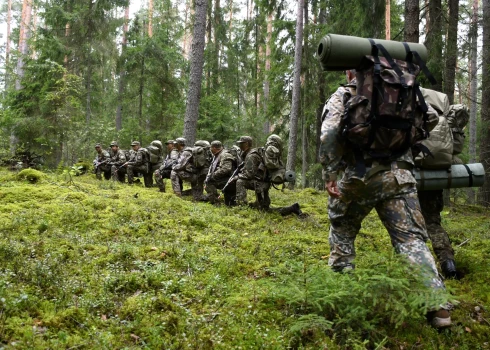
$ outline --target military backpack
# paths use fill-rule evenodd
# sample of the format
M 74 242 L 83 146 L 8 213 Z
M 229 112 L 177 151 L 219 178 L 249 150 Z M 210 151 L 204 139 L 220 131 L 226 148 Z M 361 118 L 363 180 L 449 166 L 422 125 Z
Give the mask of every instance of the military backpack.
M 197 140 L 192 150 L 193 166 L 198 169 L 209 167 L 212 161 L 212 155 L 210 151 L 210 146 L 209 142 L 202 140 L 198 141 Z
M 372 55 L 364 57 L 360 67 L 356 71 L 356 92 L 347 101 L 342 123 L 342 135 L 351 144 L 357 163 L 356 168 L 361 175 L 365 174 L 364 153 L 381 163 L 395 160 L 416 144 L 428 137 L 429 131 L 428 109 L 416 79 L 422 69 L 433 85 L 435 81 L 417 52 L 413 51 L 405 44 L 407 55 L 405 60 L 394 60 L 383 46 L 370 40 L 372 45 Z M 380 51 L 384 57 L 379 56 Z

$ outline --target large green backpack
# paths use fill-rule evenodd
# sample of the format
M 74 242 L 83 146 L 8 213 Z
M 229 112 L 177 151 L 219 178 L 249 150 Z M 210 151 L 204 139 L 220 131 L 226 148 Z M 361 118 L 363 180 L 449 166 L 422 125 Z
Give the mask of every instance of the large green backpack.
M 271 182 L 275 184 L 281 184 L 285 182 L 285 168 L 281 158 L 282 158 L 282 139 L 277 135 L 273 135 L 275 134 L 269 136 L 266 143 L 264 148 L 260 148 L 260 152 L 265 166 L 267 170 L 268 176 Z
M 210 145 L 208 141 L 200 140 L 195 142 L 193 149 L 192 147 L 192 152 L 193 164 L 195 168 L 200 169 L 205 168 L 210 166 L 212 158 L 212 155 L 210 151 Z
M 420 155 L 415 158 L 415 165 L 420 168 L 427 169 L 446 169 L 450 168 L 454 161 L 454 155 L 461 153 L 464 143 L 465 136 L 463 130 L 469 120 L 469 115 L 467 107 L 463 105 L 449 105 L 449 101 L 447 95 L 430 89 L 420 89 L 426 102 L 430 104 L 439 114 L 439 121 L 435 128 L 431 131 L 428 139 L 421 143 L 428 148 L 431 154 L 424 156 Z

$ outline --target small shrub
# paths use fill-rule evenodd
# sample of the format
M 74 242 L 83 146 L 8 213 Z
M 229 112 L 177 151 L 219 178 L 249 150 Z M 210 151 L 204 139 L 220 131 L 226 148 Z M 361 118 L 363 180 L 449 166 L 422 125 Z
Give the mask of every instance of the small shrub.
M 46 177 L 46 175 L 40 171 L 33 169 L 25 169 L 21 171 L 20 171 L 17 177 L 18 180 L 23 181 L 27 180 L 31 183 L 35 183 L 39 182 Z

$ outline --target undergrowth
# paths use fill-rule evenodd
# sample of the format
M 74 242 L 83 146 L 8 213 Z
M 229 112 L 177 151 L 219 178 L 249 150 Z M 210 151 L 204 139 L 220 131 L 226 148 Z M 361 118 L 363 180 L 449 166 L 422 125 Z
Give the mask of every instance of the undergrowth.
M 445 281 L 449 295 L 436 295 L 424 287 L 418 276 L 402 258 L 393 255 L 389 237 L 374 212 L 365 220 L 356 243 L 357 253 L 356 270 L 347 274 L 335 274 L 328 267 L 328 222 L 326 193 L 311 189 L 271 193 L 273 205 L 282 206 L 298 201 L 309 217 L 301 219 L 247 209 L 198 203 L 137 185 L 131 187 L 110 181 L 97 181 L 93 174 L 74 177 L 65 175 L 42 175 L 42 182 L 20 181 L 5 169 L 0 172 L 0 348 L 16 349 L 76 348 L 227 349 L 453 349 L 489 349 L 490 274 L 487 269 L 490 253 L 489 212 L 480 207 L 456 206 L 443 212 L 443 220 L 455 247 L 457 264 L 466 274 L 460 281 Z M 424 316 L 427 305 L 442 302 L 449 298 L 456 305 L 452 313 L 453 327 L 439 333 L 427 325 Z

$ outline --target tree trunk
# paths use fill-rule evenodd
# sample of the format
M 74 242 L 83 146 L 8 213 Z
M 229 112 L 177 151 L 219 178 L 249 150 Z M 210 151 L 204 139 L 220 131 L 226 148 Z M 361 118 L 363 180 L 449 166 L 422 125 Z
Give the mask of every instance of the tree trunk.
M 456 68 L 458 49 L 457 45 L 459 10 L 459 0 L 448 0 L 449 13 L 448 16 L 448 25 L 446 45 L 445 72 L 444 92 L 448 97 L 450 104 L 454 104 L 454 98 L 455 78 Z
M 391 17 L 390 0 L 386 0 L 385 15 L 385 34 L 386 40 L 391 40 Z
M 153 8 L 153 0 L 149 0 L 148 7 L 149 7 L 148 18 L 149 23 L 148 24 L 148 36 L 151 38 L 153 34 L 152 26 Z
M 125 70 L 125 64 L 124 57 L 126 49 L 127 43 L 127 36 L 129 16 L 129 3 L 125 10 L 125 19 L 123 27 L 123 34 L 121 54 L 123 60 L 121 63 L 121 67 L 119 76 L 118 97 L 118 103 L 116 113 L 116 118 L 115 122 L 116 126 L 116 131 L 120 131 L 122 128 L 122 105 L 124 92 Z
M 490 208 L 490 0 L 482 0 L 483 12 L 483 19 L 482 23 L 483 27 L 483 37 L 482 41 L 483 45 L 482 52 L 482 93 L 481 114 L 482 124 L 480 148 L 480 161 L 483 165 L 485 170 L 485 180 L 484 184 L 479 191 L 479 204 Z
M 89 125 L 91 118 L 91 106 L 92 74 L 92 36 L 94 28 L 93 27 L 94 25 L 92 19 L 91 21 L 92 15 L 93 4 L 92 0 L 89 0 L 89 18 L 87 32 L 86 37 L 87 35 L 87 42 L 89 48 L 87 54 L 87 62 L 86 85 L 86 124 Z
M 307 115 L 305 112 L 305 102 L 303 102 L 303 108 L 301 109 L 302 123 L 302 188 L 306 188 L 308 184 L 307 180 L 308 162 L 308 130 Z M 303 88 L 306 90 L 309 84 L 309 71 L 307 63 L 309 59 L 305 56 L 308 54 L 308 14 L 308 3 L 309 2 L 305 1 L 304 6 L 304 42 L 303 46 L 304 48 L 305 60 L 306 66 L 304 74 L 304 84 Z M 303 96 L 307 96 L 304 93 Z M 306 98 L 302 99 L 305 100 Z
M 429 53 L 429 58 L 427 63 L 430 70 L 438 83 L 431 88 L 437 91 L 442 91 L 442 49 L 443 45 L 442 40 L 442 11 L 441 0 L 431 0 L 429 3 L 429 16 L 430 24 L 426 38 L 425 44 Z
M 264 113 L 266 119 L 264 123 L 264 134 L 270 134 L 270 123 L 268 115 L 268 105 L 270 89 L 269 74 L 270 74 L 271 64 L 270 58 L 271 52 L 272 28 L 272 13 L 269 13 L 267 19 L 267 35 L 266 40 L 265 63 L 265 70 L 264 89 L 263 93 L 264 99 L 263 105 Z
M 420 13 L 419 0 L 405 0 L 405 10 L 404 14 L 405 18 L 404 35 L 404 41 L 409 42 L 419 42 L 419 17 Z
M 473 0 L 473 12 L 470 31 L 471 42 L 471 46 L 470 78 L 470 110 L 469 133 L 469 163 L 476 163 L 476 145 L 477 139 L 476 128 L 477 110 L 478 84 L 477 79 L 478 71 L 477 60 L 478 52 L 477 54 L 478 30 L 478 0 Z M 475 191 L 471 188 L 467 188 L 468 204 L 475 204 Z
M 19 56 L 17 64 L 17 69 L 16 90 L 22 89 L 21 81 L 24 75 L 24 56 L 26 56 L 28 52 L 28 45 L 27 41 L 29 36 L 29 31 L 31 18 L 32 6 L 32 0 L 24 0 L 22 10 L 20 27 L 19 36 Z
M 9 83 L 9 75 L 8 73 L 9 69 L 10 47 L 11 24 L 12 2 L 12 0 L 8 0 L 7 19 L 7 24 L 6 22 L 7 28 L 6 41 L 5 72 L 5 91 L 7 90 Z
M 207 15 L 207 24 L 206 31 L 208 47 L 212 50 L 213 46 L 211 42 L 212 28 L 212 0 L 208 0 Z M 209 59 L 206 62 L 206 79 L 205 83 L 206 87 L 205 93 L 206 91 L 206 96 L 209 96 L 211 92 L 211 67 L 212 65 Z
M 325 74 L 322 70 L 318 75 L 318 86 L 319 88 L 318 93 L 319 101 L 318 106 L 316 112 L 316 141 L 315 158 L 319 163 L 319 158 L 321 142 L 320 138 L 321 136 L 322 114 L 325 102 L 326 102 L 325 89 Z M 326 19 L 326 11 L 325 6 L 321 1 L 320 5 L 319 16 L 318 21 L 320 25 L 321 29 L 325 23 Z
M 143 103 L 144 85 L 145 63 L 145 55 L 142 55 L 141 63 L 140 76 L 139 96 L 138 114 L 139 126 L 139 131 L 138 138 L 141 143 L 142 140 L 142 131 L 144 130 L 145 126 L 144 120 L 143 117 Z
M 212 87 L 215 92 L 219 87 L 219 80 L 220 58 L 220 49 L 219 36 L 221 12 L 220 11 L 220 0 L 215 0 L 214 13 L 214 31 L 213 35 L 214 45 L 214 57 L 213 61 L 212 82 Z
M 197 132 L 197 124 L 199 112 L 199 106 L 201 90 L 202 75 L 204 59 L 205 33 L 206 26 L 207 0 L 195 0 L 195 19 L 193 35 L 191 60 L 190 65 L 190 74 L 186 105 L 186 113 L 184 121 L 184 136 L 186 139 L 188 144 L 193 144 L 195 140 Z
M 302 50 L 303 32 L 303 14 L 304 0 L 297 0 L 297 11 L 296 34 L 295 50 L 294 71 L 292 101 L 290 124 L 290 130 L 288 148 L 287 162 L 286 169 L 293 171 L 295 170 L 296 162 L 297 141 L 298 131 L 298 119 L 300 103 L 301 84 L 300 80 L 301 74 Z M 294 189 L 294 185 L 292 182 L 290 187 Z

